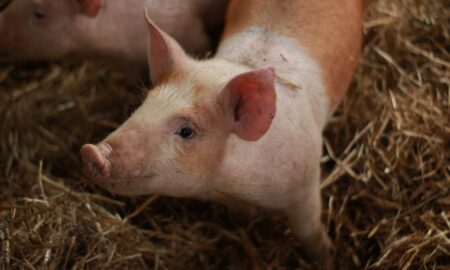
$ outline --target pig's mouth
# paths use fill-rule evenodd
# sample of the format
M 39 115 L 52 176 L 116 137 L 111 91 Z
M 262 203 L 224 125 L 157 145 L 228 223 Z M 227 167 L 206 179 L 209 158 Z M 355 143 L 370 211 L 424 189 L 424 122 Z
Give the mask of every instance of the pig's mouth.
M 113 193 L 123 195 L 130 196 L 134 196 L 145 195 L 149 193 L 145 187 L 148 187 L 152 182 L 151 180 L 158 175 L 155 173 L 151 173 L 146 175 L 137 177 L 123 178 L 119 178 L 111 179 L 107 182 L 101 185 L 101 187 Z
M 137 175 L 132 173 L 125 174 L 114 172 L 113 165 L 109 159 L 112 149 L 110 145 L 105 143 L 103 143 L 96 146 L 90 144 L 84 145 L 80 151 L 83 165 L 83 173 L 90 181 L 99 186 L 106 189 L 111 192 L 123 195 L 141 195 L 144 191 L 141 187 L 147 186 L 152 182 L 151 180 L 159 174 L 152 172 L 141 175 Z

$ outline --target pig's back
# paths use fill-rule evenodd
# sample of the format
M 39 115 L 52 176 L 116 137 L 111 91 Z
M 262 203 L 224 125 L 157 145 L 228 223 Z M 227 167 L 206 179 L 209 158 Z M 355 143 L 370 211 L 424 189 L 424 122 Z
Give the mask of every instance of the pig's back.
M 364 0 L 323 0 L 319 1 L 301 0 L 231 0 L 226 17 L 227 22 L 222 41 L 253 26 L 262 27 L 268 31 L 277 33 L 284 36 L 294 38 L 304 50 L 316 60 L 322 70 L 327 89 L 327 95 L 330 100 L 330 111 L 334 109 L 346 91 L 348 87 L 357 64 L 361 46 L 363 9 Z
M 277 101 L 277 115 L 284 113 L 297 120 L 303 114 L 302 110 L 311 109 L 313 114 L 313 119 L 321 129 L 325 124 L 330 112 L 328 108 L 329 104 L 326 95 L 325 85 L 322 78 L 322 72 L 316 61 L 312 58 L 304 48 L 300 46 L 296 40 L 292 38 L 269 32 L 262 28 L 257 26 L 253 26 L 240 33 L 238 33 L 222 41 L 215 57 L 224 59 L 228 61 L 242 64 L 253 69 L 271 66 L 275 68 L 277 77 L 276 81 Z M 290 111 L 280 112 L 282 107 Z M 300 105 L 305 102 L 306 104 Z
M 249 189 L 260 190 L 262 194 L 256 194 L 254 203 L 267 207 L 284 207 L 286 203 L 293 200 L 292 196 L 298 196 L 300 187 L 308 185 L 307 181 L 316 181 L 313 173 L 319 163 L 321 144 L 321 131 L 328 116 L 328 102 L 325 96 L 325 87 L 322 80 L 321 71 L 317 64 L 303 48 L 299 46 L 295 39 L 274 33 L 269 33 L 256 25 L 222 41 L 216 57 L 247 66 L 253 69 L 273 66 L 276 71 L 276 113 L 269 130 L 257 141 L 248 143 L 234 135 L 228 142 L 222 169 L 227 172 L 233 171 L 231 179 L 238 179 L 240 185 Z M 266 196 L 272 196 L 271 205 L 264 205 Z M 253 187 L 255 179 L 258 179 L 258 187 Z M 240 190 L 231 190 L 230 193 L 238 193 Z M 226 186 L 228 183 L 220 183 Z M 229 187 L 235 187 L 233 183 Z M 262 190 L 261 186 L 267 187 Z

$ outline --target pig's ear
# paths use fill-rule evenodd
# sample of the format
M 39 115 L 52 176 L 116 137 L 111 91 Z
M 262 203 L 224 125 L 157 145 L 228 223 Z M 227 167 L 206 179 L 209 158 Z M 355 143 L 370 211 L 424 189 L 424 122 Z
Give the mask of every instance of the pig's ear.
M 274 81 L 275 77 L 275 70 L 271 67 L 262 69 L 241 74 L 232 79 L 227 85 L 223 91 L 223 100 L 227 110 L 231 110 L 231 114 L 233 118 L 232 123 L 232 131 L 242 139 L 250 141 L 255 141 L 265 134 L 269 128 L 275 115 L 276 109 L 276 97 Z
M 103 5 L 103 0 L 76 0 L 76 1 L 80 7 L 82 13 L 87 16 L 92 17 L 96 17 L 101 9 Z
M 148 56 L 148 61 L 151 81 L 154 86 L 164 81 L 172 75 L 180 73 L 184 70 L 188 59 L 184 51 L 176 41 L 159 29 L 149 17 L 147 10 L 145 10 L 146 19 L 148 24 L 149 33 Z

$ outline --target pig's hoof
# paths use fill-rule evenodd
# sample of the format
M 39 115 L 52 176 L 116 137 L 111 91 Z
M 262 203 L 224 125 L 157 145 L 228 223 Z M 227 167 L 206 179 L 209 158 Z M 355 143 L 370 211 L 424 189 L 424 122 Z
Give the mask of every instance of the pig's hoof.
M 323 239 L 325 243 L 324 245 L 325 247 L 325 253 L 323 256 L 323 269 L 328 270 L 333 270 L 334 268 L 335 254 L 335 250 L 334 246 L 332 242 L 328 236 L 324 231 L 323 234 Z
M 81 149 L 81 154 L 83 166 L 83 174 L 92 181 L 97 184 L 103 183 L 109 178 L 110 174 L 110 162 L 104 154 L 97 146 L 90 144 L 85 144 Z

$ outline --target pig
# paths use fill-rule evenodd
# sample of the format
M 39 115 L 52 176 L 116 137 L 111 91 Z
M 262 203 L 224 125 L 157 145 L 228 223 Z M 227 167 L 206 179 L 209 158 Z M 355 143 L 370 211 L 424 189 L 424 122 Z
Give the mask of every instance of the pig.
M 96 145 L 86 143 L 81 150 L 84 174 L 94 183 L 112 192 L 125 195 L 157 194 L 178 197 L 188 197 L 221 202 L 237 213 L 252 214 L 253 206 L 284 212 L 287 216 L 292 233 L 298 238 L 306 255 L 328 269 L 332 269 L 333 245 L 321 223 L 320 174 L 320 163 L 322 144 L 321 132 L 349 85 L 358 62 L 361 46 L 364 4 L 362 0 L 328 0 L 318 1 L 296 0 L 234 0 L 229 5 L 224 32 L 215 57 L 201 61 L 190 58 L 176 41 L 162 31 L 148 17 L 150 76 L 155 85 L 139 108 L 116 130 Z
M 69 57 L 80 59 L 88 59 L 97 58 L 109 60 L 126 68 L 147 69 L 147 29 L 143 11 L 145 7 L 156 23 L 165 31 L 174 37 L 188 53 L 198 56 L 203 56 L 213 48 L 212 32 L 220 30 L 228 0 L 129 0 L 125 1 L 121 0 L 12 0 L 0 15 L 0 61 L 51 60 L 57 60 Z

